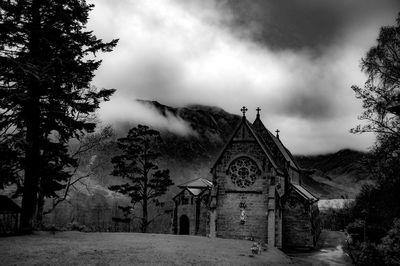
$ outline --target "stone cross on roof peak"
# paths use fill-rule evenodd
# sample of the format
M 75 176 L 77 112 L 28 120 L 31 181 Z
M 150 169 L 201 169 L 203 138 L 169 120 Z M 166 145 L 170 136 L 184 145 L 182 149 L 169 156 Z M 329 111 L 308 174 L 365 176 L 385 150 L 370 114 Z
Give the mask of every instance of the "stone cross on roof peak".
M 245 117 L 245 113 L 249 110 L 244 106 L 241 108 L 242 114 L 243 112 L 243 117 Z
M 260 114 L 261 108 L 259 107 L 256 108 L 257 113 L 256 117 L 259 118 L 260 118 Z

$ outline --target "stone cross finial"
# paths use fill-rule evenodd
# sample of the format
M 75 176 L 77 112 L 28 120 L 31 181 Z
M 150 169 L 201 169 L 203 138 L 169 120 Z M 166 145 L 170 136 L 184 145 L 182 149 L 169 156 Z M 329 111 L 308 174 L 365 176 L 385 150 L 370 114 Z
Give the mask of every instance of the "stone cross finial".
M 260 107 L 258 107 L 256 108 L 257 114 L 257 118 L 261 117 L 260 116 L 260 113 L 259 112 L 261 111 Z
M 243 114 L 243 118 L 245 115 L 245 114 L 248 110 L 244 105 L 241 109 L 241 110 Z
M 278 129 L 274 132 L 276 132 L 276 137 L 279 138 L 279 134 L 280 130 Z

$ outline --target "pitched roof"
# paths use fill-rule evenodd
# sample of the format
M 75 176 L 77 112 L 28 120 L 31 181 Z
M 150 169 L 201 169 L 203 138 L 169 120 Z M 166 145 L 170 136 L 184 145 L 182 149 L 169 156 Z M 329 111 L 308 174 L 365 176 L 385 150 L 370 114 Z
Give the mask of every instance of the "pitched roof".
M 212 187 L 212 182 L 206 179 L 202 178 L 196 178 L 198 179 L 191 180 L 180 185 L 177 186 L 180 188 L 207 188 Z
M 282 155 L 285 159 L 285 160 L 289 162 L 291 167 L 297 170 L 299 170 L 300 169 L 289 150 L 284 146 L 280 139 L 274 136 L 265 126 L 259 118 L 258 116 L 255 121 L 254 120 L 253 125 L 261 139 L 263 139 L 263 145 L 267 145 L 265 139 L 266 138 L 270 138 L 278 149 Z
M 316 197 L 303 187 L 301 185 L 295 184 L 291 184 L 296 192 L 300 195 L 307 200 L 314 202 L 319 200 L 318 199 L 317 197 Z
M 253 136 L 257 142 L 260 146 L 264 153 L 268 158 L 272 164 L 275 169 L 279 169 L 278 168 L 274 160 L 268 147 L 258 135 L 255 131 L 252 126 L 247 120 L 245 117 L 242 117 L 241 121 L 237 126 L 233 132 L 229 139 L 226 143 L 224 147 L 219 154 L 214 164 L 211 169 L 214 169 L 217 163 L 218 163 L 228 146 L 235 136 L 240 128 L 242 127 L 242 125 L 246 126 L 249 131 Z
M 204 189 L 194 188 L 187 188 L 189 191 L 190 192 L 195 196 L 198 196 L 203 190 Z

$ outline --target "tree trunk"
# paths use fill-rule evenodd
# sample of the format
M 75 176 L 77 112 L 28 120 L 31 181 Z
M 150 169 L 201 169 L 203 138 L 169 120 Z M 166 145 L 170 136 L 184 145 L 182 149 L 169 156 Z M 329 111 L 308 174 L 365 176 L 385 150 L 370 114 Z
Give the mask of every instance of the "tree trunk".
M 147 232 L 147 220 L 148 216 L 147 211 L 147 199 L 144 199 L 143 204 L 143 209 L 142 226 L 142 232 L 145 233 Z
M 36 219 L 36 227 L 40 229 L 42 227 L 43 215 L 45 199 L 44 200 L 44 195 L 41 190 L 42 189 L 39 189 L 38 198 L 37 208 Z
M 37 208 L 37 201 L 40 178 L 40 109 L 39 102 L 40 104 L 40 83 L 37 77 L 32 76 L 26 85 L 27 93 L 27 100 L 24 107 L 24 116 L 26 120 L 26 144 L 24 168 L 24 184 L 22 204 L 21 223 L 21 229 L 23 233 L 31 233 L 35 225 L 34 220 Z M 34 0 L 31 7 L 32 21 L 28 47 L 32 65 L 36 63 L 40 57 L 39 39 L 40 23 L 40 9 L 38 0 Z
M 147 206 L 148 208 L 147 190 L 147 178 L 146 176 L 145 181 L 143 192 L 144 198 L 143 196 L 142 213 L 143 211 L 142 220 L 142 232 L 145 233 L 147 232 L 147 228 L 148 222 L 147 224 L 148 217 L 148 213 Z
M 39 136 L 39 123 L 36 115 L 38 110 L 31 102 L 30 105 L 27 109 L 32 111 L 28 117 L 27 126 L 27 138 L 26 136 L 27 146 L 25 160 L 25 167 L 24 184 L 22 204 L 21 224 L 21 228 L 24 233 L 29 233 L 33 230 L 34 226 L 34 218 L 36 214 L 38 197 L 39 183 L 40 152 L 39 141 L 38 134 Z

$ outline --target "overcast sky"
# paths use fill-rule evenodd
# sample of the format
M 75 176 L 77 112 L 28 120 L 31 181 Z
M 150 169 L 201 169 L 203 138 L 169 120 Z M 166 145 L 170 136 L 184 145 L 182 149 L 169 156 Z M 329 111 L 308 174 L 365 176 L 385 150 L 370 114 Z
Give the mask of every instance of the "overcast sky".
M 357 116 L 361 111 L 361 104 L 354 96 L 350 86 L 354 84 L 363 85 L 366 76 L 360 71 L 360 60 L 375 42 L 380 26 L 393 24 L 400 7 L 400 1 L 382 0 L 215 0 L 91 0 L 95 7 L 91 14 L 88 27 L 99 37 L 108 40 L 119 38 L 119 43 L 113 52 L 102 56 L 103 62 L 94 79 L 94 86 L 118 89 L 110 102 L 103 104 L 99 112 L 102 122 L 115 124 L 126 121 L 144 123 L 180 134 L 190 134 L 190 128 L 178 117 L 163 117 L 133 100 L 138 99 L 156 100 L 169 106 L 182 106 L 190 104 L 201 104 L 221 107 L 231 113 L 240 114 L 240 109 L 244 104 L 249 110 L 247 117 L 252 122 L 255 116 L 255 109 L 260 106 L 263 123 L 273 132 L 279 127 L 284 144 L 295 154 L 324 153 L 346 148 L 365 150 L 373 143 L 374 135 L 351 135 L 348 130 L 358 123 Z

